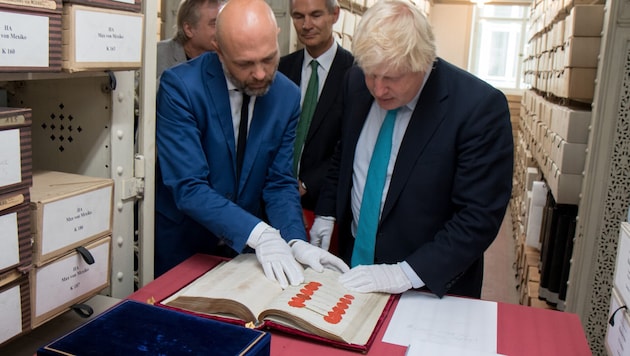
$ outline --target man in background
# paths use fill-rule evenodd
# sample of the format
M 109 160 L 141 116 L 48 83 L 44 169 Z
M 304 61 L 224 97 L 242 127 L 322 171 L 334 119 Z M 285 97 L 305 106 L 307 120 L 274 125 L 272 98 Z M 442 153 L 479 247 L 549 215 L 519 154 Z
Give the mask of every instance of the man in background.
M 341 284 L 354 291 L 400 293 L 412 288 L 425 287 L 441 298 L 445 293 L 480 298 L 483 277 L 483 255 L 498 233 L 511 195 L 513 160 L 513 144 L 509 111 L 505 95 L 485 82 L 437 57 L 432 29 L 422 12 L 407 0 L 380 0 L 364 13 L 353 39 L 353 53 L 358 65 L 349 70 L 343 91 L 344 107 L 340 146 L 334 156 L 330 174 L 315 211 L 316 217 L 311 233 L 323 241 L 330 238 L 329 229 L 316 228 L 322 217 L 335 217 L 338 224 L 341 256 L 351 263 L 351 270 L 340 277 Z
M 172 38 L 158 42 L 157 47 L 157 78 L 159 79 L 164 70 L 174 65 L 196 57 L 207 51 L 215 51 L 214 44 L 216 28 L 216 20 L 219 11 L 225 0 L 182 0 L 179 5 L 177 13 L 177 30 Z
M 315 207 L 320 191 L 330 164 L 330 160 L 340 136 L 341 128 L 340 116 L 342 108 L 340 97 L 343 78 L 347 69 L 352 66 L 354 59 L 351 53 L 338 45 L 333 36 L 333 26 L 339 19 L 340 8 L 336 0 L 291 0 L 288 5 L 297 37 L 305 47 L 281 58 L 278 70 L 283 73 L 301 88 L 302 114 L 299 120 L 296 138 L 294 157 L 294 172 L 298 180 L 302 206 L 305 210 L 305 221 L 313 221 L 312 211 Z M 309 84 L 314 81 L 314 93 L 309 92 Z
M 304 280 L 302 263 L 320 271 L 325 267 L 344 271 L 349 269 L 341 260 L 324 250 L 305 242 L 306 232 L 303 225 L 297 183 L 291 171 L 294 134 L 300 110 L 299 89 L 283 75 L 276 72 L 279 60 L 278 28 L 272 9 L 263 0 L 230 0 L 217 16 L 215 52 L 207 52 L 193 59 L 163 71 L 157 97 L 156 141 L 160 176 L 156 177 L 155 276 L 160 275 L 196 253 L 228 255 L 245 252 L 247 247 L 253 248 L 266 276 L 283 286 L 300 284 Z

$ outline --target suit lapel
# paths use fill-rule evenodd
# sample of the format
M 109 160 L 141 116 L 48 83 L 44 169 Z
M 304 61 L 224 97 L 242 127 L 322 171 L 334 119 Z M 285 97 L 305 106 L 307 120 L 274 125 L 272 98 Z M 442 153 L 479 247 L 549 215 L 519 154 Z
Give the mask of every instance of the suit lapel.
M 324 120 L 326 114 L 335 101 L 340 92 L 339 88 L 341 87 L 343 80 L 345 66 L 343 62 L 340 46 L 337 50 L 323 88 L 316 107 L 306 139 L 307 144 L 315 135 L 318 128 Z
M 446 87 L 440 83 L 448 82 L 440 71 L 439 60 L 434 67 L 426 84 L 421 93 L 402 141 L 397 157 L 388 192 L 384 206 L 381 219 L 384 219 L 393 207 L 410 175 L 415 163 L 423 153 L 429 141 L 445 118 L 446 111 L 448 107 L 448 92 Z
M 210 110 L 215 110 L 210 115 L 218 118 L 219 124 L 227 147 L 225 148 L 231 157 L 233 175 L 236 176 L 236 144 L 234 131 L 228 90 L 226 81 L 221 64 L 216 54 L 211 54 L 206 62 L 206 73 L 207 77 L 204 83 L 206 88 L 207 98 L 210 102 L 207 106 Z

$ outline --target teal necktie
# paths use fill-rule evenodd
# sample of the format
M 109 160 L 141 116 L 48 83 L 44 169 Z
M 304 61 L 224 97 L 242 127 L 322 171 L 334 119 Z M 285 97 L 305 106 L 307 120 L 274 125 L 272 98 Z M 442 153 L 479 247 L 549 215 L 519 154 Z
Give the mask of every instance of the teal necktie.
M 296 132 L 296 137 L 294 145 L 294 160 L 293 165 L 295 177 L 298 178 L 298 168 L 304 143 L 308 132 L 318 99 L 319 84 L 318 73 L 318 62 L 314 59 L 310 61 L 311 71 L 311 75 L 307 87 L 302 105 L 301 113 Z
M 389 110 L 380 129 L 370 162 L 362 198 L 359 216 L 358 225 L 351 261 L 352 267 L 359 265 L 372 265 L 374 262 L 374 254 L 376 235 L 379 220 L 381 201 L 386 179 L 392 144 L 392 138 L 397 110 Z

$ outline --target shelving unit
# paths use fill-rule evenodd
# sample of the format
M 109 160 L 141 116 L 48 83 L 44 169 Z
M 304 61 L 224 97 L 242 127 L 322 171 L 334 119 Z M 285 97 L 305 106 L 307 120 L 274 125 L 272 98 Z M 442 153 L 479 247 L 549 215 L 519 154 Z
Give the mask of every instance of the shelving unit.
M 33 169 L 38 170 L 54 170 L 90 176 L 114 179 L 114 196 L 111 260 L 111 285 L 100 293 L 103 297 L 117 299 L 124 298 L 153 279 L 153 204 L 155 145 L 155 96 L 156 90 L 155 65 L 157 34 L 157 4 L 153 1 L 144 1 L 142 5 L 143 21 L 142 63 L 147 63 L 137 70 L 61 72 L 31 71 L 0 73 L 0 105 L 31 108 L 33 113 L 32 131 L 33 137 Z

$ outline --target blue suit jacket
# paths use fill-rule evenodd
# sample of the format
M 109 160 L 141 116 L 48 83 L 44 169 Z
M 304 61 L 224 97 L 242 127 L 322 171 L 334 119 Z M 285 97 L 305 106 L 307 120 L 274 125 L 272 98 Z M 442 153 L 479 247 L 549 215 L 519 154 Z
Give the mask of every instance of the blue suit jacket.
M 509 111 L 506 98 L 501 92 L 470 74 L 438 58 L 421 93 L 400 147 L 377 232 L 374 263 L 392 263 L 407 261 L 432 292 L 439 296 L 449 293 L 480 298 L 483 273 L 483 253 L 498 234 L 511 194 L 513 162 L 513 143 Z M 350 229 L 352 218 L 350 195 L 352 184 L 352 169 L 356 144 L 373 100 L 365 84 L 363 73 L 357 66 L 350 70 L 344 90 L 345 102 L 341 140 L 328 177 L 328 185 L 321 194 L 316 211 L 317 215 L 336 216 L 339 227 L 340 253 L 349 262 L 354 242 Z
M 209 252 L 220 243 L 224 243 L 239 253 L 245 248 L 249 233 L 262 219 L 279 230 L 285 239 L 306 239 L 296 179 L 292 176 L 292 159 L 296 125 L 300 112 L 300 95 L 298 87 L 281 74 L 277 74 L 267 94 L 256 98 L 247 143 L 240 181 L 236 182 L 236 169 L 235 140 L 227 84 L 220 61 L 215 53 L 206 53 L 190 61 L 172 67 L 162 74 L 157 100 L 157 144 L 159 175 L 156 179 L 156 276 L 196 252 Z

